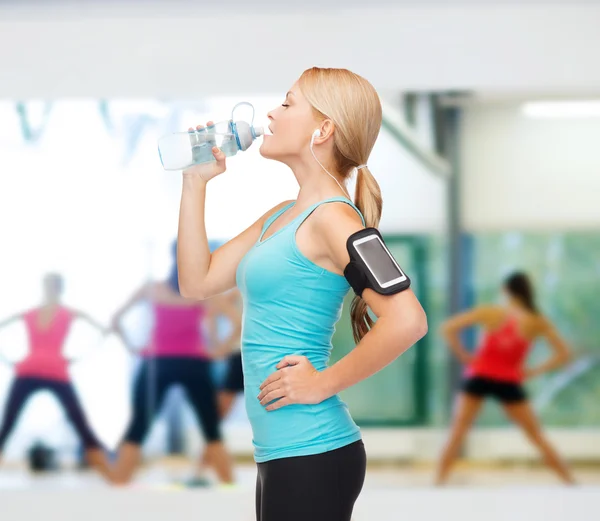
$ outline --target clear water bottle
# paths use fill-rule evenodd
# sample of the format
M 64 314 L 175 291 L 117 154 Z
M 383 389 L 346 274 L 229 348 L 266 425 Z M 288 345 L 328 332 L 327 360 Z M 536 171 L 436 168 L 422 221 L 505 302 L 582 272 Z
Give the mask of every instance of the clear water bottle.
M 228 157 L 234 156 L 239 151 L 246 151 L 258 137 L 264 134 L 264 128 L 253 125 L 254 115 L 254 108 L 251 104 L 244 102 L 236 105 L 232 111 L 232 119 L 218 123 L 200 130 L 193 130 L 186 132 L 178 132 L 161 137 L 158 142 L 159 155 L 164 169 L 169 171 L 174 170 L 182 170 L 197 164 L 209 163 L 215 161 L 212 148 L 216 146 Z M 252 124 L 244 121 L 233 121 L 233 113 L 237 107 L 244 104 L 250 105 L 253 109 Z

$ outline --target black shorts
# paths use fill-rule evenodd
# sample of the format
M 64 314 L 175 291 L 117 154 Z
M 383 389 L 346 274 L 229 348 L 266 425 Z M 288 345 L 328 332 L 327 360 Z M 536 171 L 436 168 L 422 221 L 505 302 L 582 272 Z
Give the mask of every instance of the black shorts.
M 525 390 L 520 384 L 495 380 L 481 377 L 472 377 L 464 380 L 462 387 L 462 391 L 470 395 L 480 397 L 485 397 L 490 396 L 503 403 L 512 403 L 526 400 L 527 396 Z
M 227 368 L 222 390 L 227 392 L 236 393 L 241 393 L 244 389 L 244 384 L 241 352 L 237 352 L 230 355 L 227 362 Z

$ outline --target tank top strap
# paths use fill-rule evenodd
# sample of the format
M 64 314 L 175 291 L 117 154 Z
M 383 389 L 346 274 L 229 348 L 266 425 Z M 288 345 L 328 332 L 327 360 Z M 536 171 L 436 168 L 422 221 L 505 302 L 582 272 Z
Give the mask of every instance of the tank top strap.
M 308 217 L 320 206 L 324 204 L 335 202 L 342 202 L 347 204 L 353 208 L 357 212 L 361 219 L 363 226 L 366 226 L 365 220 L 361 212 L 351 200 L 345 197 L 341 196 L 336 196 L 324 200 L 314 204 L 305 210 L 297 219 L 294 228 L 296 231 Z
M 268 218 L 263 225 L 259 239 L 261 241 L 266 231 L 277 218 L 279 217 L 296 203 L 296 201 L 292 201 L 292 202 L 286 205 L 277 211 Z

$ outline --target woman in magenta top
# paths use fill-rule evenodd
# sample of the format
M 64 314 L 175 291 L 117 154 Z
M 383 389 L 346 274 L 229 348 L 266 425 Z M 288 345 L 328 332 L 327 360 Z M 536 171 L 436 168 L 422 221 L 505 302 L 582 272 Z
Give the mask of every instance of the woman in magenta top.
M 232 482 L 231 462 L 221 438 L 216 392 L 210 371 L 211 359 L 207 351 L 201 329 L 207 310 L 207 304 L 182 298 L 179 294 L 177 266 L 174 258 L 170 277 L 165 281 L 148 283 L 138 290 L 116 313 L 113 320 L 113 328 L 126 340 L 120 326 L 120 320 L 133 305 L 141 301 L 150 301 L 153 313 L 153 324 L 149 344 L 142 352 L 143 361 L 134 383 L 132 411 L 132 417 L 121 447 L 113 478 L 116 484 L 128 483 L 140 461 L 142 443 L 149 431 L 155 415 L 160 409 L 167 392 L 171 386 L 179 384 L 183 387 L 201 428 L 206 442 L 206 460 L 215 470 L 220 480 L 224 482 Z
M 16 376 L 9 391 L 0 432 L 0 452 L 1 452 L 27 401 L 34 393 L 45 390 L 54 394 L 66 411 L 68 417 L 85 447 L 88 462 L 107 478 L 109 471 L 109 466 L 102 447 L 89 425 L 74 388 L 70 381 L 68 370 L 68 361 L 63 355 L 62 351 L 72 323 L 76 319 L 81 318 L 105 333 L 105 328 L 80 311 L 66 307 L 60 302 L 63 286 L 62 276 L 56 274 L 48 274 L 44 279 L 44 301 L 41 306 L 13 316 L 0 323 L 1 328 L 17 320 L 23 320 L 27 331 L 29 346 L 29 351 L 25 358 L 16 365 Z
M 507 416 L 521 428 L 542 454 L 546 463 L 567 483 L 572 483 L 573 479 L 567 467 L 545 437 L 530 405 L 523 387 L 523 381 L 564 365 L 569 360 L 569 349 L 551 322 L 540 314 L 535 303 L 533 287 L 527 275 L 515 272 L 504 281 L 503 291 L 507 304 L 503 306 L 480 306 L 451 318 L 443 325 L 443 335 L 454 353 L 465 366 L 465 377 L 455 410 L 451 433 L 440 460 L 436 481 L 441 485 L 447 478 L 451 467 L 470 426 L 475 419 L 486 397 L 493 397 L 501 403 Z M 528 369 L 524 366 L 531 346 L 540 336 L 547 341 L 554 354 L 550 360 L 536 368 Z M 462 344 L 460 338 L 461 330 L 478 324 L 484 328 L 484 335 L 479 349 L 473 354 L 469 353 Z

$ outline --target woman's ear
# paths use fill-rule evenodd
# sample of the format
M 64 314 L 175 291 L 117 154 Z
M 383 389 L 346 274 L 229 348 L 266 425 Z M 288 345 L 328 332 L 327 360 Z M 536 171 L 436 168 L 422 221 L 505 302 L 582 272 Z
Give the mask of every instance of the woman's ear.
M 331 120 L 324 120 L 318 130 L 317 128 L 313 134 L 313 141 L 316 143 L 323 143 L 332 137 L 334 132 L 335 128 Z

